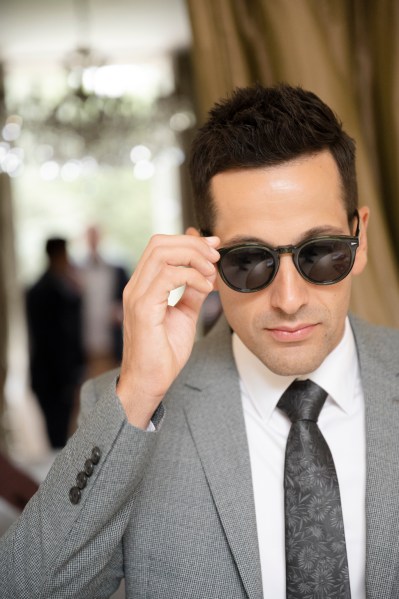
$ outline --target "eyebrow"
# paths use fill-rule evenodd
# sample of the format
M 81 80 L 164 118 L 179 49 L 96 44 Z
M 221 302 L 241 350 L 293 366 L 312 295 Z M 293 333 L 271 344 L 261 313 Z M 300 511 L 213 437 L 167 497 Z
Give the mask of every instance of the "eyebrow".
M 298 245 L 311 239 L 323 236 L 337 236 L 348 235 L 348 233 L 343 232 L 341 228 L 326 225 L 326 226 L 315 227 L 303 233 L 296 243 L 287 245 Z M 233 237 L 223 244 L 224 247 L 227 247 L 244 243 L 255 243 L 263 245 L 267 245 L 270 247 L 275 247 L 275 246 L 258 237 L 241 235 L 238 235 Z

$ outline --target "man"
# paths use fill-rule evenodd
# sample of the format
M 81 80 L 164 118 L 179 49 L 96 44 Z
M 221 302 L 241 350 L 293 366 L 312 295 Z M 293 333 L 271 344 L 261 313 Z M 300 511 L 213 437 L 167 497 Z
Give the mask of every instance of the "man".
M 101 233 L 98 227 L 90 226 L 87 230 L 88 257 L 81 267 L 81 273 L 83 292 L 83 335 L 86 359 L 86 366 L 87 378 L 92 378 L 119 365 L 121 360 L 123 343 L 122 334 L 122 298 L 123 290 L 128 280 L 127 274 L 122 266 L 111 263 L 104 259 L 100 250 Z
M 48 261 L 46 270 L 28 291 L 26 298 L 26 306 L 29 337 L 31 387 L 36 395 L 44 416 L 50 445 L 56 450 L 64 447 L 70 434 L 72 416 L 82 378 L 84 359 L 82 339 L 81 291 L 76 271 L 69 258 L 67 248 L 67 242 L 64 238 L 52 237 L 46 240 L 45 249 Z
M 153 236 L 124 292 L 124 351 L 120 374 L 113 372 L 85 386 L 83 422 L 16 526 L 3 541 L 1 591 L 6 597 L 108 597 L 124 575 L 128 598 L 223 598 L 344 597 L 376 599 L 398 598 L 399 467 L 397 457 L 397 333 L 347 319 L 352 277 L 361 273 L 366 263 L 368 208 L 357 208 L 354 144 L 328 107 L 313 94 L 290 86 L 256 87 L 239 90 L 215 107 L 192 145 L 191 173 L 201 237 L 193 228 L 185 236 Z M 281 397 L 296 378 L 315 381 L 328 396 L 319 418 L 319 428 L 331 449 L 339 481 L 343 520 L 337 507 L 328 514 L 329 522 L 346 540 L 330 544 L 322 525 L 327 503 L 316 504 L 309 491 L 300 498 L 314 514 L 312 545 L 301 548 L 295 575 L 288 572 L 289 550 L 285 557 L 284 458 L 291 423 L 280 407 Z M 226 317 L 193 350 L 197 318 L 205 297 L 217 287 Z M 313 470 L 317 490 L 325 487 L 336 500 L 332 466 Z M 176 306 L 168 305 L 168 292 L 185 284 L 184 296 Z M 298 505 L 291 515 L 303 532 L 305 520 Z M 341 573 L 328 569 L 337 555 Z M 308 435 L 318 424 L 310 421 Z M 307 462 L 297 455 L 297 465 Z

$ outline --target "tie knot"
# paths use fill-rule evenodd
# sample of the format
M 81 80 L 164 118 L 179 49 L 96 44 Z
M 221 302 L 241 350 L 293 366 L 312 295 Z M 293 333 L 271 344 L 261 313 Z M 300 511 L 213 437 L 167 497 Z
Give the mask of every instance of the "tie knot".
M 309 420 L 317 423 L 318 418 L 327 396 L 327 392 L 312 381 L 308 379 L 306 380 L 295 380 L 287 389 L 281 397 L 277 405 L 278 408 L 287 414 L 292 423 L 300 420 Z

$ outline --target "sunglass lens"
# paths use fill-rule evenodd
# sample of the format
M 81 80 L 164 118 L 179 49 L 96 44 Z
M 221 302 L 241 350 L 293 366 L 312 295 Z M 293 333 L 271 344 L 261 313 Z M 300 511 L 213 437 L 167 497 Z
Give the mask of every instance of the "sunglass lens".
M 220 269 L 225 282 L 231 287 L 240 291 L 254 291 L 266 286 L 273 278 L 275 271 L 275 260 L 272 254 L 265 249 L 256 247 L 247 247 L 243 248 L 234 248 L 226 253 L 220 260 Z
M 338 240 L 315 240 L 314 242 L 310 242 L 301 248 L 298 257 L 298 264 L 300 269 L 309 280 L 318 283 L 330 283 L 335 282 L 343 278 L 350 272 L 352 265 L 352 253 L 349 244 L 344 241 Z

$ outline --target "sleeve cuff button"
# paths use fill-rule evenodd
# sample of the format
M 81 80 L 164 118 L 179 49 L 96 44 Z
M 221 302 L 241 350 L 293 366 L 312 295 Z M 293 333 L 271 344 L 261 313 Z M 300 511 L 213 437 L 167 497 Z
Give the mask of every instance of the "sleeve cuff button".
M 97 446 L 93 448 L 91 456 L 91 461 L 96 465 L 100 461 L 101 455 L 101 451 Z
M 79 488 L 75 486 L 76 487 L 72 487 L 69 492 L 69 498 L 71 502 L 71 503 L 75 505 L 79 503 L 81 496 L 81 492 Z
M 83 472 L 79 472 L 76 479 L 76 484 L 79 489 L 83 489 L 86 486 L 87 482 L 87 477 L 86 473 L 82 471 Z
M 89 477 L 92 475 L 94 468 L 94 464 L 92 460 L 90 459 L 85 460 L 84 469 L 85 474 Z

